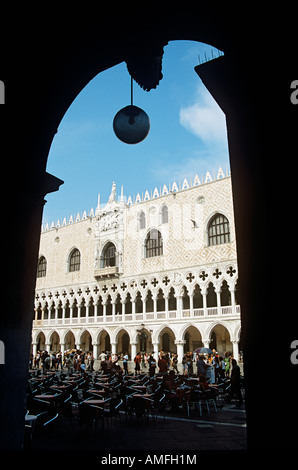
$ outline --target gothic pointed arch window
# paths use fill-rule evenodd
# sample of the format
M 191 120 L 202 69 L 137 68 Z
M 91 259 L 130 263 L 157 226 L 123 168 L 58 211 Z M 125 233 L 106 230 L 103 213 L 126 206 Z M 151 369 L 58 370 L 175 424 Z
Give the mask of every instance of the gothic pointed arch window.
M 146 217 L 144 211 L 141 211 L 138 215 L 138 230 L 144 229 L 146 226 Z
M 102 267 L 112 267 L 116 266 L 116 249 L 115 245 L 111 242 L 109 242 L 105 247 L 103 251 L 102 262 Z
M 160 214 L 160 223 L 163 224 L 168 223 L 168 207 L 164 204 L 161 209 Z
M 218 213 L 213 216 L 208 225 L 208 245 L 211 246 L 222 244 L 230 242 L 230 227 L 228 219 L 222 214 Z
M 37 274 L 37 278 L 45 277 L 46 276 L 47 264 L 46 258 L 43 256 L 42 255 L 39 259 L 38 263 Z
M 159 230 L 155 229 L 151 229 L 148 234 L 145 241 L 145 257 L 147 258 L 164 255 L 163 254 L 163 242 L 161 234 Z
M 78 271 L 80 270 L 81 258 L 80 251 L 76 248 L 74 248 L 71 252 L 69 258 L 69 272 L 73 272 Z

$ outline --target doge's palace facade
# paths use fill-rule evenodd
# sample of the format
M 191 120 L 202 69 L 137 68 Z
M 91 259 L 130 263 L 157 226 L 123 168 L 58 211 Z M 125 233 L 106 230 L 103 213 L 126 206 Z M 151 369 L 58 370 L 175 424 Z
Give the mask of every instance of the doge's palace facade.
M 157 354 L 159 350 L 177 352 L 180 362 L 184 353 L 203 345 L 215 349 L 222 354 L 229 350 L 238 359 L 240 335 L 240 307 L 237 302 L 237 283 L 238 275 L 231 181 L 231 177 L 220 168 L 217 174 L 212 175 L 208 172 L 203 178 L 199 176 L 146 192 L 133 197 L 124 198 L 122 187 L 119 197 L 114 182 L 107 204 L 101 204 L 99 195 L 97 209 L 42 227 L 38 266 L 32 339 L 34 354 L 37 350 L 62 351 L 75 347 L 87 351 L 93 351 L 95 359 L 103 349 L 117 353 L 128 352 L 132 358 L 141 350 Z

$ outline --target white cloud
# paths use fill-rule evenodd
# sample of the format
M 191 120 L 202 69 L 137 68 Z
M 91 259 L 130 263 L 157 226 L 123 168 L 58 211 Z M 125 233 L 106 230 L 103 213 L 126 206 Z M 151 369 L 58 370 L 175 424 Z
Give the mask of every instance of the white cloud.
M 187 130 L 197 136 L 206 144 L 218 145 L 219 144 L 226 144 L 227 141 L 225 116 L 223 112 L 209 93 L 203 86 L 200 86 L 198 90 L 197 95 L 195 98 L 195 103 L 186 107 L 181 107 L 179 117 L 180 124 Z

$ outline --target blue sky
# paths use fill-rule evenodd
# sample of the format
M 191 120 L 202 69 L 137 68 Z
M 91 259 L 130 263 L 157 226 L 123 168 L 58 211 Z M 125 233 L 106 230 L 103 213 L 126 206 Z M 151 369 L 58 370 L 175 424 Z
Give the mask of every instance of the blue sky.
M 62 120 L 52 144 L 48 160 L 47 171 L 65 181 L 58 192 L 47 195 L 43 219 L 44 223 L 61 220 L 96 207 L 98 192 L 102 203 L 107 201 L 114 180 L 116 184 L 118 195 L 122 184 L 125 196 L 133 196 L 176 181 L 210 172 L 217 171 L 220 165 L 225 171 L 229 164 L 225 120 L 225 116 L 204 86 L 193 69 L 200 61 L 205 61 L 205 57 L 212 58 L 211 46 L 191 41 L 174 41 L 165 46 L 162 71 L 164 76 L 156 89 L 146 93 L 134 82 L 134 104 L 144 109 L 150 117 L 150 132 L 144 141 L 135 145 L 129 145 L 118 140 L 113 131 L 113 118 L 120 109 L 130 104 L 130 77 L 124 62 L 99 74 L 85 87 L 72 104 Z

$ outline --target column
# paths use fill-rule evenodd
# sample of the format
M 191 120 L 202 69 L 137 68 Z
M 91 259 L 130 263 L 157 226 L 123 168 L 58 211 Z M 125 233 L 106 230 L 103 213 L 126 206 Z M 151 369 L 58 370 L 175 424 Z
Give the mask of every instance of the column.
M 167 320 L 169 317 L 169 308 L 168 310 L 169 302 L 168 302 L 169 300 L 167 295 L 165 298 L 165 316 Z
M 233 349 L 233 358 L 236 359 L 237 363 L 239 360 L 239 342 L 238 340 L 234 340 L 232 341 Z
M 35 326 L 37 326 L 38 314 L 38 307 L 34 308 L 35 315 L 34 313 Z
M 94 360 L 97 360 L 98 358 L 98 345 L 99 344 L 95 343 L 93 345 L 93 352 Z
M 115 354 L 116 354 L 117 344 L 118 343 L 114 342 L 112 344 L 111 342 L 112 355 Z
M 97 323 L 98 309 L 98 302 L 96 301 L 94 301 L 94 321 L 95 325 Z
M 135 321 L 136 305 L 136 300 L 132 300 L 132 320 Z
M 103 302 L 103 323 L 106 323 L 106 304 L 107 303 Z
M 64 303 L 62 305 L 62 324 L 66 323 L 65 322 L 65 315 L 66 305 L 66 301 L 64 301 Z
M 190 317 L 193 317 L 194 313 L 193 312 L 193 294 L 189 294 L 190 304 Z
M 235 289 L 230 289 L 231 297 L 232 315 L 233 313 L 233 316 L 236 312 L 235 301 Z
M 184 344 L 187 342 L 184 340 L 176 340 L 175 343 L 177 347 L 178 363 L 182 364 L 182 360 L 184 355 Z
M 182 312 L 183 306 L 182 301 L 183 303 L 182 296 L 180 295 L 176 297 L 177 309 L 177 318 L 182 318 Z
M 112 320 L 114 324 L 115 320 L 115 315 L 116 311 L 115 313 L 116 306 L 115 302 L 112 301 Z
M 32 352 L 34 359 L 37 352 L 37 342 L 33 342 L 35 343 L 32 343 L 33 348 Z
M 207 316 L 207 296 L 206 287 L 204 289 L 202 288 L 203 305 L 204 312 L 204 316 Z
M 221 315 L 221 304 L 220 291 L 220 287 L 217 291 L 216 289 L 217 303 L 217 314 L 220 315 Z
M 131 361 L 134 361 L 134 359 L 137 353 L 137 343 L 131 343 Z
M 122 321 L 125 322 L 125 305 L 126 305 L 125 301 L 120 302 L 122 303 Z
M 159 343 L 156 342 L 151 344 L 153 344 L 154 352 L 153 350 L 154 354 L 153 355 L 156 361 L 156 364 L 159 358 Z
M 154 319 L 157 319 L 157 298 L 155 294 L 153 297 L 153 307 Z

